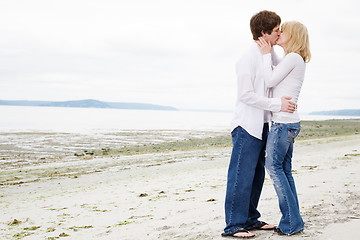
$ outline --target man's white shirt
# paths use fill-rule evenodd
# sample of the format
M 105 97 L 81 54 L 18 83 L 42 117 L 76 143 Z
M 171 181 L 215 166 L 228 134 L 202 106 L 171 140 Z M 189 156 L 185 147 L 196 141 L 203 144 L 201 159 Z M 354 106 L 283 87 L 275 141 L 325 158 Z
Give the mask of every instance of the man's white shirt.
M 269 122 L 271 115 L 269 111 L 274 112 L 280 112 L 281 108 L 281 98 L 268 98 L 268 92 L 265 85 L 264 72 L 263 56 L 255 41 L 242 55 L 236 64 L 237 84 L 237 96 L 233 118 L 231 122 L 231 126 L 232 130 L 239 126 L 243 128 L 251 135 L 261 140 L 262 136 L 263 126 L 265 122 Z M 273 61 L 278 61 L 274 56 Z

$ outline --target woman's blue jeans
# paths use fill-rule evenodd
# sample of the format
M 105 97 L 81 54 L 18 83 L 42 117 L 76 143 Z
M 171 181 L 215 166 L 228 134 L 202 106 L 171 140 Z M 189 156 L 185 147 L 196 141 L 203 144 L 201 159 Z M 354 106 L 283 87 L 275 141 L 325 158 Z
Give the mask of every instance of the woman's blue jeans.
M 260 214 L 257 210 L 259 200 L 265 176 L 265 150 L 267 137 L 269 129 L 268 124 L 264 124 L 262 140 L 258 139 L 250 135 L 246 130 L 239 126 L 232 131 L 233 148 L 228 171 L 226 198 L 225 201 L 225 214 L 226 226 L 224 230 L 225 234 L 231 234 L 240 229 L 255 225 L 259 223 Z
M 277 123 L 273 122 L 268 137 L 266 151 L 266 157 L 265 166 L 268 171 L 270 176 L 273 181 L 273 184 L 279 200 L 279 205 L 282 215 L 278 228 L 285 234 L 293 234 L 303 230 L 304 226 L 303 220 L 300 214 L 298 199 L 294 180 L 292 174 L 292 157 L 294 140 L 299 133 L 301 127 L 300 122 L 294 123 Z

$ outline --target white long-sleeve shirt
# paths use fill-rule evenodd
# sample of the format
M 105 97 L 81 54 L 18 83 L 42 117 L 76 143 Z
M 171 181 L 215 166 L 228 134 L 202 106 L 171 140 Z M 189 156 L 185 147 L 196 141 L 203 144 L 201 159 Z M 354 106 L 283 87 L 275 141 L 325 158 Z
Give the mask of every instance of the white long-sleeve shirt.
M 237 82 L 237 97 L 233 117 L 231 124 L 232 130 L 239 126 L 243 128 L 251 135 L 259 139 L 262 139 L 262 133 L 264 122 L 268 122 L 270 119 L 268 111 L 275 112 L 279 112 L 281 109 L 281 97 L 277 98 L 267 98 L 267 92 L 265 86 L 264 73 L 263 56 L 255 41 L 242 55 L 236 64 Z M 270 65 L 271 63 L 271 56 L 269 53 L 270 59 Z M 275 57 L 272 61 L 276 61 Z
M 296 53 L 288 53 L 283 59 L 273 70 L 272 67 L 272 59 L 271 54 L 267 54 L 263 55 L 264 65 L 264 69 L 265 83 L 266 87 L 270 89 L 272 97 L 278 97 L 287 96 L 292 97 L 291 102 L 297 103 L 301 88 L 303 83 L 305 72 L 306 65 L 304 61 L 300 55 Z M 292 123 L 299 122 L 300 118 L 297 109 L 294 113 L 282 112 L 272 112 L 272 121 L 282 123 Z

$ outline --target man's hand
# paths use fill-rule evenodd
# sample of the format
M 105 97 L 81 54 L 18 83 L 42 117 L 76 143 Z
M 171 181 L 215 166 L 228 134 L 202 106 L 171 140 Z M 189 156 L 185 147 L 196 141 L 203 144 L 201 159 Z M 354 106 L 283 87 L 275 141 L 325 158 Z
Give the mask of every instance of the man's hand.
M 296 104 L 290 101 L 293 98 L 289 97 L 285 96 L 286 97 L 281 97 L 281 112 L 286 112 L 293 113 L 297 107 Z

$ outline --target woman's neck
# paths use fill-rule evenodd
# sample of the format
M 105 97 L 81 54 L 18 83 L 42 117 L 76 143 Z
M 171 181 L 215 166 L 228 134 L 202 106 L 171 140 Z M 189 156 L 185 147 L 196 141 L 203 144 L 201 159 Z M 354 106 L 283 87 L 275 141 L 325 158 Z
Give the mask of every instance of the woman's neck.
M 289 53 L 291 53 L 284 47 L 282 47 L 284 52 L 284 56 L 285 56 Z

